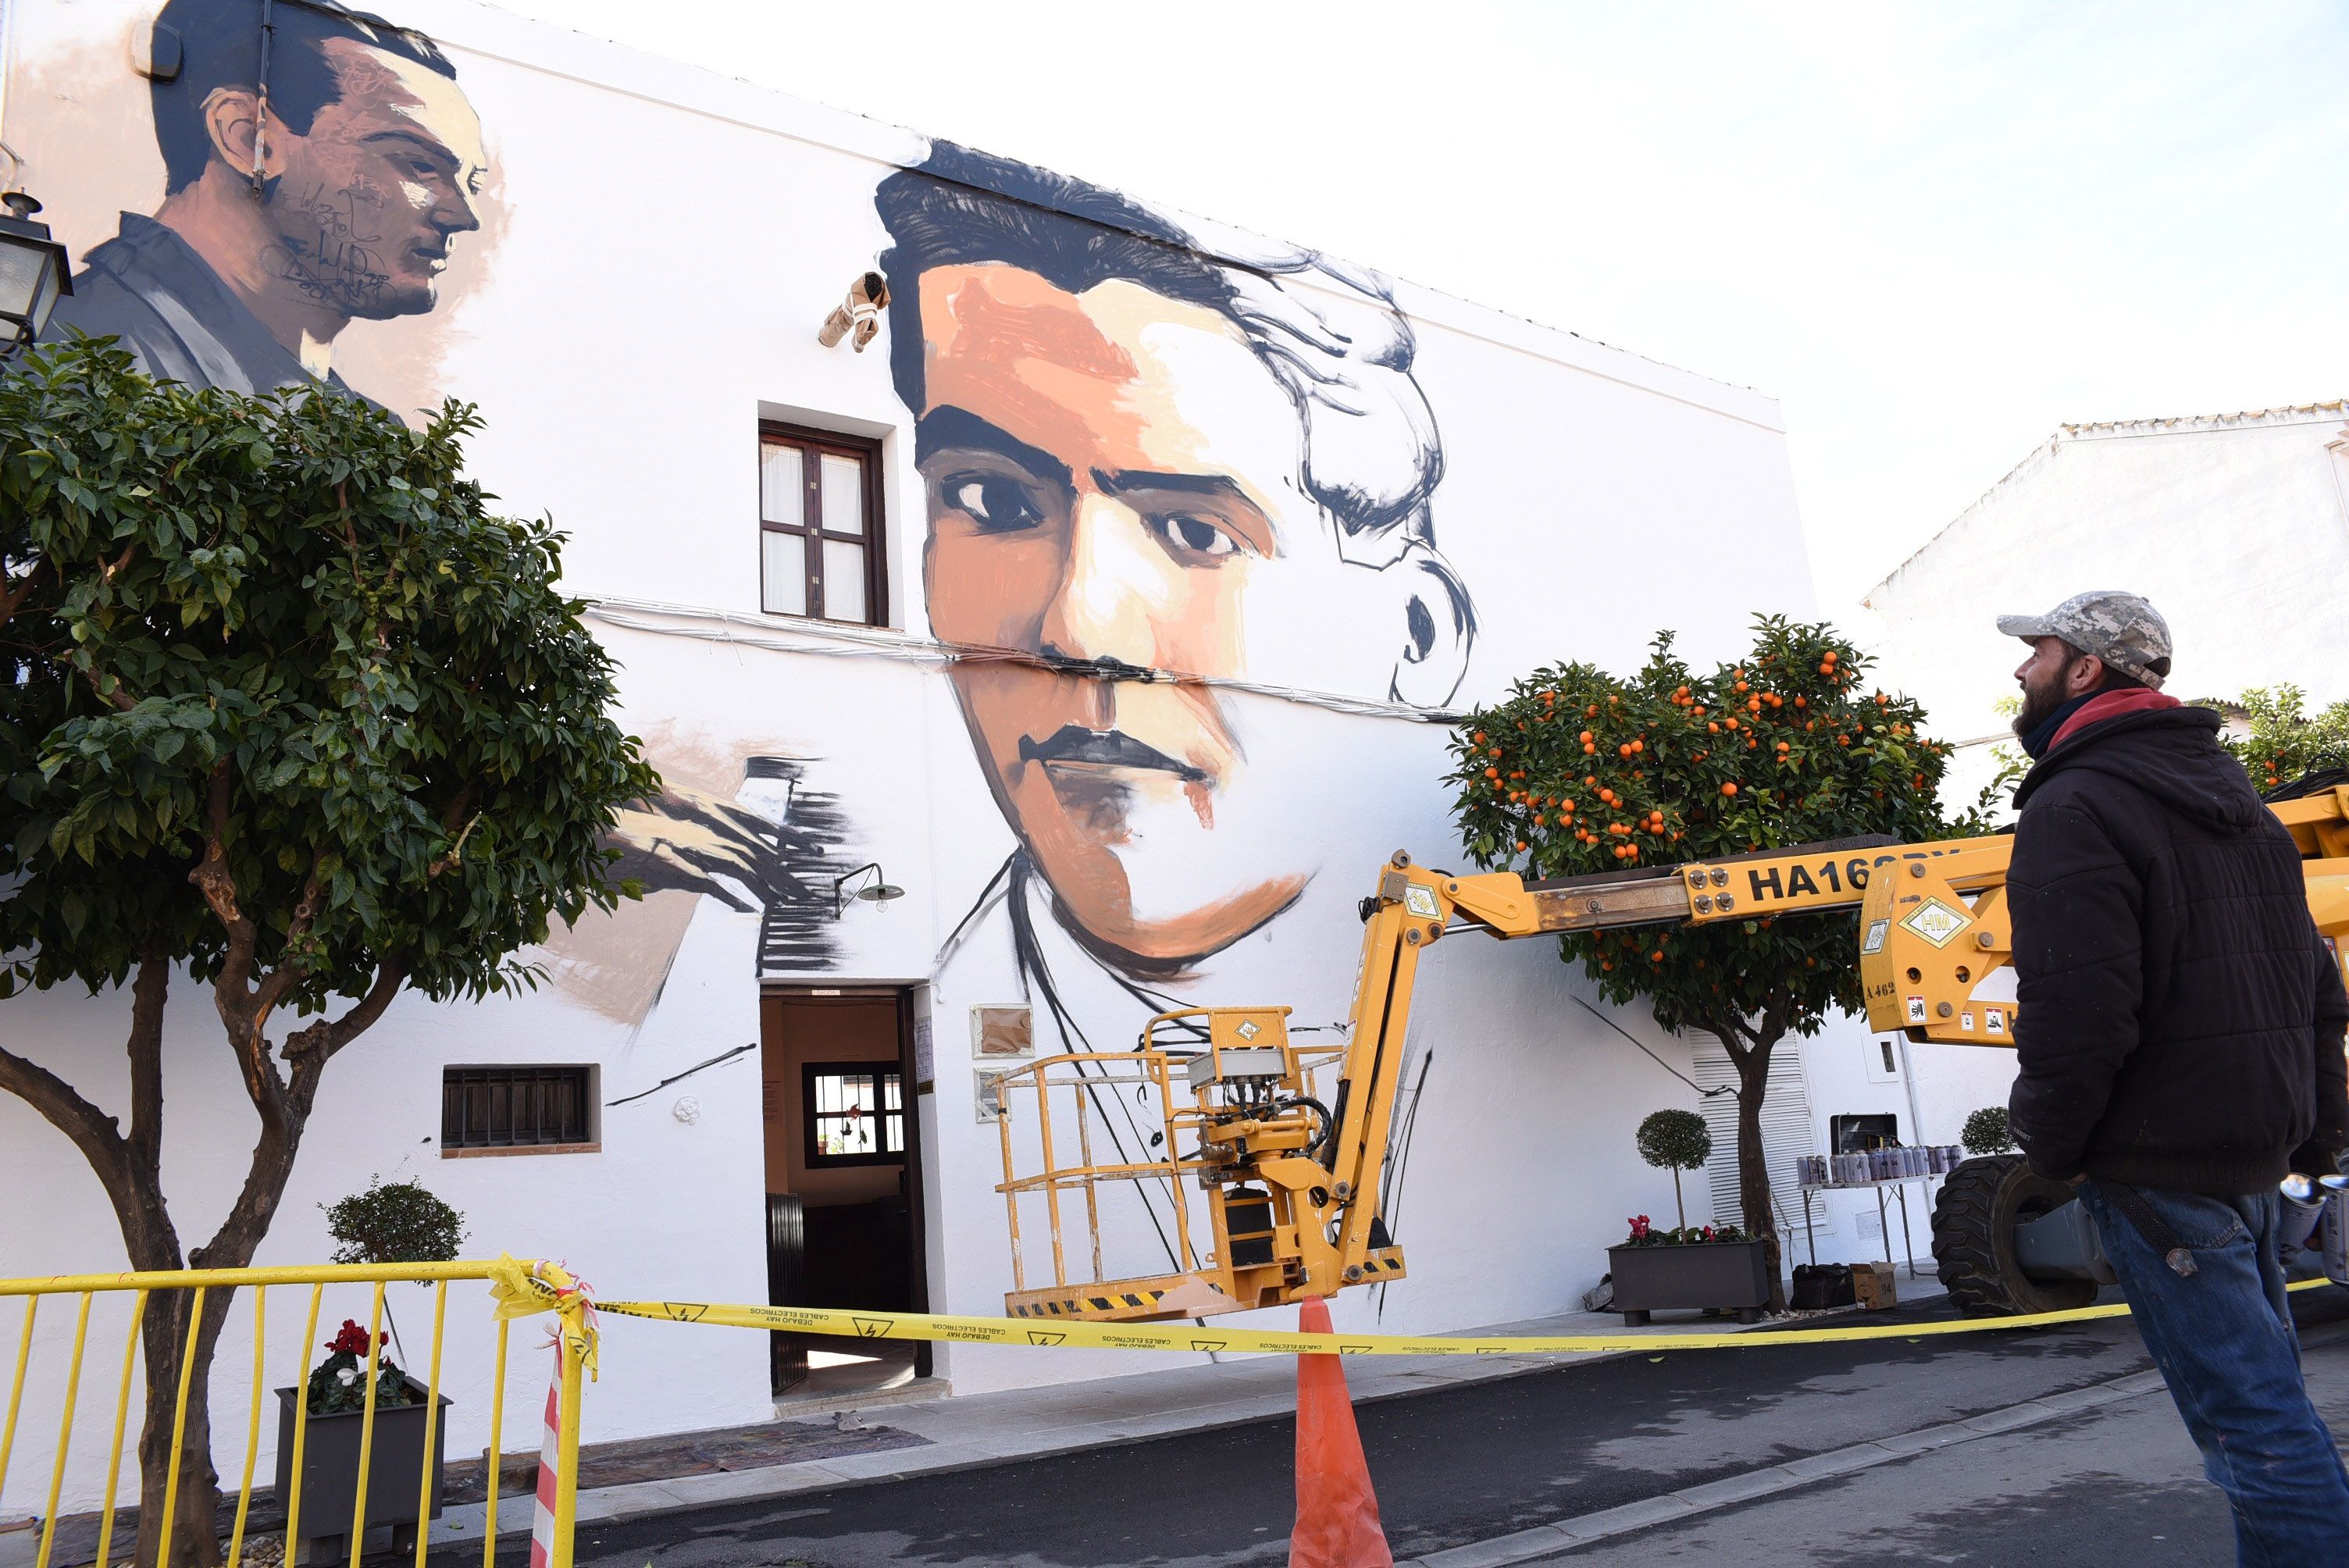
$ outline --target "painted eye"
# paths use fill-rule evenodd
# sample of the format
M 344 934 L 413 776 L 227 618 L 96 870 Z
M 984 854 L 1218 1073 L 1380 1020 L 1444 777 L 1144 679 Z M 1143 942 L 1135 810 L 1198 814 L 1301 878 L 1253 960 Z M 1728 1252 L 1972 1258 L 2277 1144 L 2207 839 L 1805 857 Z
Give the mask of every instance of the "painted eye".
M 1231 534 L 1207 519 L 1184 514 L 1172 514 L 1153 520 L 1153 526 L 1167 542 L 1183 551 L 1202 556 L 1221 557 L 1237 553 L 1240 546 Z
M 1034 527 L 1041 521 L 1041 513 L 1020 486 L 1005 477 L 983 474 L 967 474 L 949 477 L 939 487 L 945 504 L 968 515 L 982 531 L 1004 531 Z

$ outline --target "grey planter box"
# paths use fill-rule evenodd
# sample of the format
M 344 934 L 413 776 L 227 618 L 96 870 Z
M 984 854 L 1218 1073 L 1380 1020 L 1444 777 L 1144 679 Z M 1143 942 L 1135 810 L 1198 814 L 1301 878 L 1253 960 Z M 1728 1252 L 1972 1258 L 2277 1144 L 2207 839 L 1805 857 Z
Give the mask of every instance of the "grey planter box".
M 305 1544 L 329 1538 L 343 1544 L 336 1555 L 345 1556 L 355 1506 L 364 1411 L 309 1415 L 305 1434 L 300 1525 Z M 402 1538 L 412 1546 L 423 1462 L 427 1405 L 420 1401 L 376 1411 L 368 1473 L 366 1527 L 393 1526 L 396 1550 Z M 290 1501 L 295 1418 L 302 1390 L 276 1389 L 280 1409 L 274 1492 L 281 1505 Z M 441 1515 L 442 1474 L 450 1399 L 432 1395 L 441 1412 L 435 1421 L 429 1462 L 431 1480 L 427 1518 Z M 409 1377 L 406 1384 L 413 1394 L 428 1395 L 424 1387 Z
M 1771 1296 L 1763 1242 L 1751 1241 L 1680 1245 L 1618 1246 L 1608 1249 L 1615 1305 L 1629 1326 L 1645 1325 L 1655 1309 L 1694 1309 L 1735 1312 L 1741 1323 L 1757 1323 Z

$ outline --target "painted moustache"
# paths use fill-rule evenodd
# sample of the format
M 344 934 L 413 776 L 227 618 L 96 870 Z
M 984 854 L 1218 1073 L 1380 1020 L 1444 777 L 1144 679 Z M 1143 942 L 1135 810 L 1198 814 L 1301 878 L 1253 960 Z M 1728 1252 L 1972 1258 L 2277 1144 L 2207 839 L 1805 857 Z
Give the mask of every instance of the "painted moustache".
M 1099 731 L 1066 725 L 1041 742 L 1025 735 L 1020 738 L 1019 753 L 1021 762 L 1070 763 L 1122 769 L 1167 771 L 1187 783 L 1206 783 L 1211 778 L 1205 770 L 1173 758 L 1119 729 Z

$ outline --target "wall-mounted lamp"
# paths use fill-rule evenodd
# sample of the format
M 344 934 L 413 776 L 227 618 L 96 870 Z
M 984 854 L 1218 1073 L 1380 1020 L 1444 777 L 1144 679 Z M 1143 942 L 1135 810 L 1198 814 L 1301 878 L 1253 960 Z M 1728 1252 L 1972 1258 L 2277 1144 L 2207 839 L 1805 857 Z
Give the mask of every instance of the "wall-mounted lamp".
M 49 226 L 33 220 L 42 203 L 20 190 L 0 194 L 7 214 L 0 217 L 0 359 L 7 358 L 36 339 L 47 325 L 58 297 L 72 294 L 69 255 L 65 246 L 52 240 Z
M 889 883 L 877 862 L 870 862 L 835 879 L 835 918 L 844 913 L 845 904 L 849 898 L 874 903 L 886 903 L 904 896 L 905 889 Z M 873 873 L 873 880 L 852 894 L 845 892 L 846 883 L 868 872 Z
M 853 350 L 861 353 L 878 334 L 881 311 L 886 307 L 890 296 L 885 278 L 877 272 L 867 271 L 853 282 L 843 303 L 831 313 L 819 331 L 819 343 L 830 348 L 853 333 Z

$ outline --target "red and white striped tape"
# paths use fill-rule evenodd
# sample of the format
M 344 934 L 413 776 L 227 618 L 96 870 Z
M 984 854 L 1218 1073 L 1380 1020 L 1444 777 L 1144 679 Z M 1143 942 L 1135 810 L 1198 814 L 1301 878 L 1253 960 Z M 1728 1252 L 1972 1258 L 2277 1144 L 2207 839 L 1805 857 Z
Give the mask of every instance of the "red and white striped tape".
M 540 1466 L 537 1473 L 530 1568 L 550 1568 L 555 1527 L 560 1453 L 561 1392 L 563 1381 L 563 1351 L 558 1336 L 554 1355 L 554 1372 L 545 1401 Z

